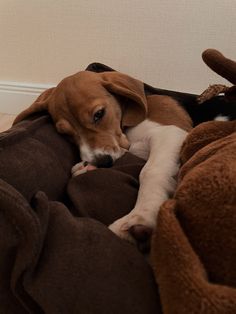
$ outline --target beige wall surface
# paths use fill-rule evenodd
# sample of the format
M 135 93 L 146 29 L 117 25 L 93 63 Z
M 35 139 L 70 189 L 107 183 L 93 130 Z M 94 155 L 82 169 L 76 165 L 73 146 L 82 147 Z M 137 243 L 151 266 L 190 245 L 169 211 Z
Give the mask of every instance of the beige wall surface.
M 159 87 L 192 92 L 201 92 L 208 84 L 223 81 L 205 66 L 201 59 L 201 52 L 205 49 L 210 47 L 218 49 L 229 57 L 236 59 L 236 0 L 117 0 L 0 0 L 0 81 L 11 81 L 50 84 L 56 84 L 64 77 L 85 68 L 89 63 L 97 61 L 138 78 L 148 83 Z

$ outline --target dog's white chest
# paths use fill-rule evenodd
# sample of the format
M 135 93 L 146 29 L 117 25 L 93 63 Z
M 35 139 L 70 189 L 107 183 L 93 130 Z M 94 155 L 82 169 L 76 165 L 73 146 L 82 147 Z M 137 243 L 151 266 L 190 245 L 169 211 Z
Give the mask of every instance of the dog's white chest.
M 131 145 L 129 151 L 135 155 L 148 161 L 151 145 L 152 147 L 154 143 L 156 153 L 158 154 L 162 153 L 163 154 L 169 155 L 169 151 L 172 151 L 175 146 L 180 147 L 187 134 L 187 132 L 174 125 L 162 125 L 156 122 L 151 121 L 147 119 L 142 122 L 136 126 L 129 129 L 126 132 L 127 137 Z
M 130 128 L 126 131 L 126 135 L 131 145 L 130 146 L 129 151 L 133 154 L 145 160 L 147 160 L 149 156 L 150 148 L 150 139 L 153 134 L 159 131 L 163 128 L 163 126 L 155 122 L 146 119 L 135 127 Z

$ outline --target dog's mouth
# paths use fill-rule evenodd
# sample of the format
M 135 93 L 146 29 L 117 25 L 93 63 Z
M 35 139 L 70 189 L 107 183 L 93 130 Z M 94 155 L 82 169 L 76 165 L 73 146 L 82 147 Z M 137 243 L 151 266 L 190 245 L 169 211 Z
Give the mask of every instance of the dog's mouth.
M 112 167 L 113 163 L 127 152 L 130 146 L 130 144 L 125 134 L 117 131 L 117 134 L 102 134 L 101 138 L 99 143 L 98 139 L 88 142 L 88 138 L 80 138 L 77 144 L 79 148 L 81 160 L 86 161 L 91 164 L 98 168 L 107 168 Z
M 113 151 L 103 151 L 105 152 L 95 154 L 91 160 L 83 159 L 81 160 L 85 160 L 87 161 L 98 168 L 109 168 L 113 166 L 114 162 L 125 154 L 128 150 L 123 148 L 119 148 L 119 150 Z
M 86 161 L 91 164 L 98 168 L 107 168 L 112 167 L 113 163 L 122 156 L 128 151 L 128 145 L 126 146 L 127 148 L 122 147 L 119 143 L 113 143 L 116 144 L 112 146 L 108 145 L 104 147 L 100 147 L 92 148 L 84 142 L 79 145 L 80 154 L 81 160 L 85 162 Z
M 94 160 L 91 164 L 92 164 L 98 168 L 109 168 L 113 166 L 114 161 L 111 155 L 107 154 L 103 155 L 100 155 L 96 156 Z

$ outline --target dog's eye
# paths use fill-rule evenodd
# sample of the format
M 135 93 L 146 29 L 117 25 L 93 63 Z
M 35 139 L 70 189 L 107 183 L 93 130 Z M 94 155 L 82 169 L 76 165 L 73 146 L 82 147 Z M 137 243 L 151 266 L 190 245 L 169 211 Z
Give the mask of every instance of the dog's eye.
M 101 109 L 96 112 L 95 113 L 93 117 L 93 121 L 96 123 L 102 119 L 105 113 L 105 109 Z

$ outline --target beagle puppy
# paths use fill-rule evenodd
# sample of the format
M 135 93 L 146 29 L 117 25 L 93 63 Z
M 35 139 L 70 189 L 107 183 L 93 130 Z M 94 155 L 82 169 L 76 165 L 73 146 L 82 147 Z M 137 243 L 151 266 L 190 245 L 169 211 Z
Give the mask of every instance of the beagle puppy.
M 39 96 L 37 100 L 27 109 L 17 116 L 14 123 L 19 122 L 35 112 L 47 110 L 51 116 L 58 132 L 69 135 L 78 147 L 82 161 L 86 162 L 94 166 L 105 167 L 111 166 L 115 160 L 120 158 L 127 150 L 147 161 L 140 174 L 140 186 L 136 204 L 130 213 L 111 224 L 109 228 L 120 237 L 134 243 L 150 236 L 156 224 L 159 209 L 162 204 L 174 191 L 176 182 L 175 178 L 179 169 L 179 152 L 188 132 L 192 127 L 192 120 L 183 108 L 171 97 L 158 95 L 146 96 L 144 90 L 144 84 L 140 81 L 119 72 L 108 72 L 96 73 L 88 71 L 82 71 L 64 79 L 55 87 L 47 90 Z M 81 162 L 72 169 L 73 175 L 78 175 L 81 170 Z

